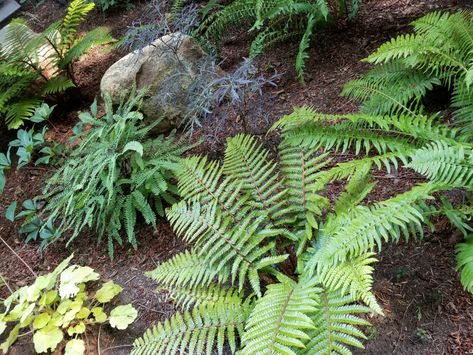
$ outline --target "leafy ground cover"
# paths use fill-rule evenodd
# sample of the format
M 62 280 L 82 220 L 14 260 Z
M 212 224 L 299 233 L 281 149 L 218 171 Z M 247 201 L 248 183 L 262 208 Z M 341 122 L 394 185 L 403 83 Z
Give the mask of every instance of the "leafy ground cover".
M 375 275 L 374 291 L 387 316 L 368 319 L 373 325 L 368 332 L 370 340 L 364 353 L 381 354 L 467 353 L 473 351 L 473 298 L 460 287 L 454 264 L 454 246 L 459 238 L 444 220 L 437 220 L 437 234 L 428 236 L 423 243 L 410 242 L 387 246 L 381 254 Z M 355 23 L 339 22 L 337 27 L 316 38 L 306 64 L 305 87 L 298 83 L 293 63 L 293 55 L 297 50 L 297 43 L 286 43 L 261 56 L 257 63 L 261 73 L 271 73 L 275 70 L 284 73 L 276 88 L 268 88 L 266 105 L 270 102 L 271 110 L 261 109 L 261 105 L 251 105 L 246 117 L 255 121 L 253 134 L 264 135 L 271 124 L 284 114 L 291 112 L 292 107 L 307 104 L 317 107 L 319 111 L 336 114 L 354 112 L 357 108 L 357 104 L 339 95 L 344 84 L 364 72 L 369 67 L 359 61 L 390 37 L 408 30 L 409 22 L 433 10 L 453 10 L 468 7 L 468 1 L 371 0 L 366 2 Z M 159 262 L 168 259 L 186 246 L 173 235 L 168 223 L 161 219 L 156 230 L 143 225 L 136 230 L 145 246 L 137 252 L 117 248 L 113 262 L 100 250 L 96 250 L 93 238 L 87 238 L 92 232 L 86 232 L 71 244 L 70 249 L 75 251 L 75 263 L 91 266 L 105 278 L 112 278 L 125 289 L 118 297 L 117 304 L 132 303 L 140 312 L 137 321 L 126 331 L 119 334 L 102 328 L 86 339 L 88 353 L 129 353 L 132 341 L 154 322 L 167 318 L 175 312 L 174 306 L 165 293 L 154 294 L 154 285 L 141 271 L 154 269 Z M 47 167 L 25 167 L 18 171 L 9 171 L 5 193 L 0 196 L 0 234 L 37 273 L 48 272 L 71 252 L 59 243 L 39 253 L 35 244 L 23 245 L 17 232 L 19 225 L 4 220 L 5 208 L 14 200 L 21 202 L 38 194 L 44 179 L 53 172 Z M 86 109 L 98 92 L 98 85 L 105 70 L 124 53 L 118 50 L 105 54 L 96 49 L 77 63 L 77 80 L 82 88 L 83 100 L 67 106 L 58 107 L 55 114 L 61 118 L 52 121 L 47 139 L 65 143 L 78 119 L 77 111 Z M 112 27 L 112 35 L 118 38 L 125 33 L 127 26 L 142 16 L 146 8 L 140 5 L 128 10 L 120 9 L 106 15 L 96 9 L 84 26 L 84 30 L 104 25 Z M 390 174 L 379 172 L 375 177 L 381 181 L 368 198 L 375 202 L 407 190 L 421 178 L 417 175 L 400 169 Z M 209 134 L 216 131 L 210 125 L 198 134 L 204 138 L 204 144 L 193 151 L 218 159 L 222 158 L 225 139 L 241 128 L 242 122 L 237 112 L 229 112 L 228 125 L 215 136 Z M 12 286 L 19 287 L 30 284 L 34 276 L 1 244 L 0 249 L 0 271 Z M 50 15 L 61 17 L 66 9 L 57 2 L 47 0 L 40 6 L 26 5 L 23 14 L 37 31 L 43 30 L 45 25 L 53 20 Z M 234 33 L 223 47 L 224 69 L 233 69 L 246 54 L 250 37 L 243 33 Z M 19 354 L 33 353 L 33 347 L 25 336 L 11 350 Z M 273 151 L 279 140 L 277 135 L 269 135 L 265 144 Z M 327 194 L 329 198 L 339 193 L 336 185 Z M 353 157 L 349 152 L 338 158 L 347 160 Z

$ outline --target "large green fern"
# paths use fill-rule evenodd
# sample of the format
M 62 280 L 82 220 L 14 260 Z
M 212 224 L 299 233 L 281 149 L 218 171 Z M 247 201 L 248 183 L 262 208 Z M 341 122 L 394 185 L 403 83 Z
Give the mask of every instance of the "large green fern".
M 399 239 L 401 233 L 422 232 L 419 223 L 424 220 L 423 202 L 438 185 L 424 184 L 393 198 L 370 205 L 361 205 L 374 186 L 369 176 L 370 168 L 384 160 L 389 166 L 398 157 L 366 158 L 333 166 L 329 157 L 318 152 L 317 145 L 301 144 L 286 130 L 276 158 L 253 137 L 242 134 L 228 140 L 223 164 L 200 157 L 191 157 L 184 160 L 178 176 L 178 187 L 183 200 L 169 208 L 166 213 L 175 232 L 193 245 L 191 249 L 177 255 L 146 274 L 159 284 L 159 291 L 164 288 L 186 312 L 148 332 L 135 342 L 133 353 L 210 353 L 215 347 L 214 335 L 218 332 L 221 343 L 226 339 L 226 322 L 213 314 L 219 309 L 225 313 L 225 304 L 249 305 L 236 318 L 241 338 L 237 345 L 232 332 L 228 339 L 232 353 L 238 346 L 244 354 L 274 353 L 297 354 L 325 352 L 349 353 L 349 346 L 361 347 L 365 337 L 358 327 L 369 323 L 355 314 L 371 311 L 383 313 L 371 290 L 373 282 L 374 249 L 381 249 L 381 241 Z M 345 190 L 333 204 L 322 194 L 326 186 L 336 180 L 347 181 Z M 219 343 L 215 350 L 221 354 L 223 348 Z M 359 305 L 360 300 L 371 308 Z M 311 114 L 302 110 L 307 119 Z

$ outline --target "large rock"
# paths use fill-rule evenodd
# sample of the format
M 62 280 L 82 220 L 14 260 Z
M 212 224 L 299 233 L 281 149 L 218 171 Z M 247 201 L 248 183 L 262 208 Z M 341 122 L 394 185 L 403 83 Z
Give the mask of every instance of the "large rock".
M 139 90 L 146 89 L 146 94 L 143 103 L 142 109 L 147 121 L 151 122 L 161 117 L 163 118 L 157 128 L 160 132 L 177 127 L 181 124 L 188 105 L 188 90 L 202 66 L 208 58 L 196 41 L 190 37 L 179 33 L 175 33 L 160 38 L 142 50 L 131 53 L 122 58 L 111 66 L 104 75 L 100 85 L 102 94 L 109 95 L 114 103 L 117 103 L 135 87 Z

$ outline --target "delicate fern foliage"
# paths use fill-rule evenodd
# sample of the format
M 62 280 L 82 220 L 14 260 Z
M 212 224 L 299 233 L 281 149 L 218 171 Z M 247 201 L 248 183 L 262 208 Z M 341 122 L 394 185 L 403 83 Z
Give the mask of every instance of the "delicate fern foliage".
M 471 293 L 473 293 L 473 240 L 470 236 L 466 243 L 461 243 L 457 245 L 457 268 L 460 273 L 460 278 L 463 285 L 465 289 Z
M 348 83 L 342 93 L 362 102 L 362 112 L 376 115 L 398 113 L 416 115 L 425 111 L 421 99 L 436 86 L 445 86 L 452 91 L 451 105 L 455 110 L 456 125 L 470 138 L 473 131 L 473 102 L 470 87 L 473 80 L 473 71 L 469 63 L 473 46 L 472 36 L 473 30 L 473 18 L 470 12 L 445 13 L 439 12 L 433 12 L 413 22 L 414 34 L 401 35 L 385 43 L 365 60 L 377 66 L 359 79 Z
M 229 303 L 227 298 L 223 298 L 215 304 L 196 307 L 190 312 L 178 313 L 170 319 L 145 332 L 142 338 L 135 340 L 132 355 L 151 354 L 211 354 L 215 345 L 219 354 L 223 354 L 224 348 L 224 339 L 226 339 L 232 351 L 235 351 L 237 344 L 237 336 L 242 336 L 246 319 L 252 308 L 252 303 L 238 299 Z
M 207 38 L 217 43 L 221 42 L 223 35 L 236 28 L 240 29 L 242 25 L 252 26 L 250 30 L 259 31 L 251 45 L 250 55 L 254 57 L 276 43 L 295 38 L 300 40 L 295 66 L 300 80 L 303 82 L 304 64 L 308 56 L 308 50 L 311 37 L 318 27 L 324 26 L 330 22 L 330 12 L 329 1 L 325 0 L 309 1 L 279 0 L 235 0 L 221 10 L 209 16 L 201 25 L 201 30 Z M 362 0 L 350 0 L 351 10 L 348 18 L 355 17 Z M 343 16 L 347 15 L 345 1 L 338 1 L 339 13 Z
M 317 311 L 311 316 L 315 329 L 308 333 L 310 339 L 303 354 L 327 354 L 331 353 L 346 354 L 350 354 L 349 346 L 364 348 L 360 340 L 366 339 L 366 337 L 356 326 L 364 326 L 370 324 L 366 320 L 355 315 L 370 311 L 367 308 L 354 303 L 354 299 L 350 296 L 345 296 L 337 291 L 332 291 L 325 289 L 319 294 L 320 300 L 317 306 Z
M 4 41 L 0 45 L 0 106 L 0 116 L 4 117 L 9 128 L 18 128 L 22 123 L 33 115 L 35 109 L 44 97 L 57 94 L 77 85 L 74 78 L 73 62 L 94 46 L 111 42 L 113 40 L 107 28 L 101 27 L 94 29 L 83 36 L 78 35 L 78 27 L 95 5 L 84 0 L 73 0 L 63 20 L 52 23 L 42 33 L 37 34 L 32 31 L 24 20 L 18 19 L 14 20 L 6 27 Z
M 43 246 L 55 241 L 62 235 L 69 234 L 69 242 L 76 237 L 85 227 L 95 228 L 100 237 L 106 236 L 110 255 L 113 256 L 113 242 L 123 243 L 122 232 L 126 232 L 127 240 L 135 249 L 138 242 L 135 235 L 135 227 L 140 214 L 146 223 L 156 227 L 156 214 L 164 212 L 163 203 L 174 203 L 175 187 L 169 182 L 177 168 L 180 157 L 189 147 L 183 145 L 172 134 L 168 137 L 160 136 L 153 139 L 144 139 L 153 126 L 145 126 L 141 124 L 142 114 L 133 109 L 140 99 L 138 96 L 121 105 L 114 113 L 111 101 L 106 97 L 105 115 L 98 120 L 96 102 L 91 108 L 92 113 L 80 113 L 80 122 L 75 129 L 79 143 L 75 147 L 67 160 L 54 174 L 49 180 L 42 196 L 36 199 L 46 201 L 39 218 L 45 218 L 50 225 L 55 225 L 58 232 L 42 241 Z M 82 130 L 84 126 L 88 127 L 87 131 Z
M 264 296 L 257 301 L 254 309 L 251 313 L 245 327 L 245 333 L 242 339 L 244 346 L 241 352 L 243 354 L 275 353 L 296 354 L 291 348 L 305 348 L 304 342 L 310 339 L 304 330 L 316 328 L 307 314 L 314 313 L 318 303 L 316 300 L 320 290 L 309 283 L 303 284 L 298 284 L 292 281 L 286 280 L 285 282 L 271 285 L 269 285 Z
M 329 120 L 337 124 L 338 117 L 320 115 L 305 107 L 284 118 L 275 127 L 283 127 L 282 138 L 277 154 L 273 154 L 251 136 L 239 135 L 228 140 L 223 163 L 209 160 L 205 157 L 191 157 L 184 160 L 178 174 L 178 189 L 184 200 L 167 209 L 166 213 L 175 232 L 193 247 L 162 264 L 148 274 L 184 309 L 193 312 L 175 316 L 166 330 L 149 331 L 135 345 L 135 353 L 212 351 L 202 344 L 214 345 L 212 332 L 210 340 L 193 332 L 207 334 L 206 326 L 217 319 L 212 314 L 224 298 L 229 304 L 249 302 L 252 306 L 242 321 L 240 349 L 243 354 L 276 353 L 287 354 L 350 353 L 349 346 L 362 347 L 362 340 L 366 338 L 358 327 L 369 323 L 355 314 L 371 310 L 382 314 L 382 309 L 371 291 L 373 282 L 374 249 L 380 249 L 383 242 L 397 241 L 403 236 L 423 234 L 423 223 L 432 211 L 424 202 L 436 191 L 445 188 L 445 184 L 431 182 L 418 185 L 406 192 L 377 203 L 363 204 L 375 185 L 370 176 L 371 167 L 397 167 L 400 161 L 407 164 L 411 156 L 433 137 L 443 136 L 446 142 L 454 141 L 456 132 L 451 132 L 427 117 L 414 120 L 377 117 L 354 115 L 343 117 L 355 127 L 397 130 L 395 134 L 405 138 L 405 148 L 390 151 L 396 143 L 374 146 L 384 154 L 345 162 L 334 165 L 327 153 L 320 153 L 321 143 L 302 130 Z M 346 182 L 344 190 L 333 203 L 322 194 L 327 185 L 336 181 Z M 354 139 L 348 144 L 339 144 L 340 149 L 348 149 L 358 141 Z M 205 317 L 190 328 L 191 320 L 198 315 Z M 234 337 L 229 335 L 232 353 L 236 350 Z M 205 316 L 200 312 L 208 308 L 210 313 Z M 356 301 L 362 301 L 371 308 L 359 305 Z M 222 329 L 221 342 L 226 337 Z

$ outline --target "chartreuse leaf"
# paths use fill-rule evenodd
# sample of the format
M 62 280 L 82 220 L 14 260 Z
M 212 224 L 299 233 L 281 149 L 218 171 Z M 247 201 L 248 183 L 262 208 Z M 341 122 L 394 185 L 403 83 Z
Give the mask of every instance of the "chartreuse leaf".
M 33 328 L 36 329 L 34 330 L 41 329 L 46 326 L 51 318 L 51 316 L 47 313 L 42 313 L 36 317 L 33 322 Z
M 85 324 L 82 321 L 77 324 L 77 325 L 70 327 L 69 327 L 67 331 L 69 336 L 73 336 L 75 334 L 81 334 L 85 332 L 86 328 Z
M 118 329 L 122 330 L 127 328 L 129 324 L 131 324 L 136 318 L 138 314 L 137 310 L 130 304 L 122 305 L 115 308 L 111 311 L 109 321 L 111 326 Z
M 84 283 L 90 281 L 95 281 L 99 279 L 99 275 L 91 268 L 74 265 L 61 272 L 60 281 L 59 294 L 61 298 L 69 298 L 75 296 L 80 290 L 77 284 Z
M 19 331 L 21 326 L 22 325 L 18 324 L 11 330 L 7 339 L 1 344 L 0 345 L 0 350 L 1 350 L 5 353 L 7 353 L 10 346 L 15 342 L 18 337 Z
M 2 320 L 0 320 L 0 335 L 3 334 L 4 330 L 5 332 L 6 326 L 6 322 L 5 322 Z
M 95 322 L 100 323 L 102 323 L 106 321 L 107 320 L 107 316 L 102 307 L 93 307 L 91 311 L 95 319 Z
M 95 296 L 96 300 L 101 303 L 106 303 L 110 301 L 116 296 L 121 293 L 123 289 L 112 281 L 107 281 L 109 282 L 104 283 L 100 289 L 97 292 Z
M 85 352 L 85 344 L 83 340 L 79 339 L 72 339 L 66 344 L 65 349 L 65 355 L 83 355 Z
M 89 316 L 91 312 L 88 308 L 84 307 L 76 314 L 76 318 L 79 319 L 85 319 Z
M 33 340 L 35 351 L 38 353 L 46 352 L 49 350 L 54 351 L 63 338 L 63 333 L 59 327 L 52 325 L 47 325 L 47 326 L 37 331 L 33 336 Z

